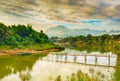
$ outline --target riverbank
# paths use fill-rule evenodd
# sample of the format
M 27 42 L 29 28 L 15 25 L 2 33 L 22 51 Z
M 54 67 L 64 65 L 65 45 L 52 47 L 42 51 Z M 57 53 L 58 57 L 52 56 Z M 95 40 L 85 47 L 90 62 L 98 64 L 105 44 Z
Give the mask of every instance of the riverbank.
M 35 54 L 46 53 L 54 51 L 61 51 L 58 49 L 49 49 L 41 50 L 27 49 L 10 49 L 8 50 L 0 49 L 0 56 L 9 55 L 18 55 L 22 54 L 20 55 L 27 54 Z
M 20 55 L 27 54 L 37 54 L 49 52 L 53 51 L 57 51 L 64 50 L 64 47 L 59 46 L 54 44 L 35 44 L 33 45 L 24 46 L 18 45 L 20 46 L 13 46 L 15 47 L 11 46 L 1 46 L 0 49 L 0 56 L 3 55 L 19 55 L 22 54 Z

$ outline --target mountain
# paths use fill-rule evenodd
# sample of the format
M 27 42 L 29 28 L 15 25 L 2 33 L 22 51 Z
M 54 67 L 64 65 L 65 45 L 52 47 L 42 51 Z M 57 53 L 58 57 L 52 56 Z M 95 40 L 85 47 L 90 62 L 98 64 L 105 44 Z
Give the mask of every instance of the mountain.
M 111 30 L 109 33 L 110 35 L 113 34 L 120 34 L 120 30 Z
M 99 30 L 85 29 L 69 29 L 61 25 L 58 26 L 49 28 L 49 29 L 44 32 L 50 37 L 63 37 L 61 38 L 72 36 L 84 35 L 85 36 L 89 34 L 94 35 L 92 36 L 96 36 L 106 34 L 120 34 L 120 31 L 118 30 L 113 30 L 109 31 L 103 30 Z
M 49 37 L 53 37 L 51 36 L 58 37 L 64 37 L 68 36 L 67 33 L 68 31 L 69 33 L 69 29 L 68 29 L 65 27 L 61 25 L 58 26 L 49 28 L 46 32 L 45 30 L 46 35 L 47 33 Z

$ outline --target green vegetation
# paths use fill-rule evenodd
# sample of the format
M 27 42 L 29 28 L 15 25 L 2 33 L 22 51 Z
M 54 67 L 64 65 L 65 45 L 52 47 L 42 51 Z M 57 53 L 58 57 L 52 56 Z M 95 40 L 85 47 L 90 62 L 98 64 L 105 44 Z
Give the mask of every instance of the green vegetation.
M 39 50 L 47 49 L 56 48 L 60 48 L 59 46 L 55 45 L 51 42 L 49 40 L 48 36 L 44 33 L 43 32 L 41 29 L 40 32 L 38 32 L 32 29 L 32 27 L 29 23 L 27 26 L 23 25 L 16 25 L 6 26 L 5 24 L 1 23 L 0 24 L 0 48 L 3 49 L 20 48 L 18 49 L 23 48 L 27 48 Z
M 120 34 L 118 35 L 112 35 L 106 34 L 99 36 L 93 36 L 89 34 L 90 35 L 84 36 L 79 36 L 73 37 L 61 38 L 53 37 L 52 36 L 51 41 L 59 43 L 62 43 L 66 46 L 70 47 L 74 47 L 76 49 L 82 50 L 80 51 L 87 50 L 89 52 L 94 51 L 98 51 L 103 53 L 104 52 L 111 52 L 111 51 L 117 54 L 119 54 L 120 52 Z
M 87 44 L 92 45 L 116 45 L 116 42 L 117 44 L 120 39 L 120 35 L 112 35 L 106 34 L 99 36 L 93 36 L 90 34 L 86 36 L 81 36 L 71 37 L 65 38 L 60 42 L 69 42 L 70 44 L 77 45 L 85 45 Z
M 84 36 L 78 36 L 74 37 L 62 38 L 53 37 L 52 36 L 51 41 L 57 42 L 59 45 L 59 43 L 64 45 L 65 47 L 72 48 L 82 51 L 87 51 L 88 53 L 91 52 L 96 52 L 94 51 L 98 52 L 98 51 L 102 53 L 108 52 L 112 52 L 116 54 L 117 54 L 117 59 L 116 63 L 114 76 L 111 76 L 112 80 L 113 81 L 120 81 L 120 75 L 119 77 L 120 73 L 120 34 L 118 35 L 109 35 L 107 34 L 99 36 L 93 36 L 89 34 L 90 35 Z M 89 81 L 97 81 L 95 78 L 92 77 L 95 76 L 92 74 L 95 74 L 93 69 L 90 69 L 89 71 L 91 74 L 91 78 L 90 77 L 86 77 L 86 78 L 91 79 L 92 79 L 93 80 L 88 80 Z M 106 77 L 102 74 L 100 73 L 102 72 L 96 72 L 96 76 L 97 76 L 96 78 L 101 78 L 99 77 L 103 78 Z M 84 81 L 84 80 L 77 80 L 80 81 Z M 101 80 L 97 80 L 99 81 L 103 81 Z M 85 76 L 81 77 L 84 78 L 84 77 Z M 85 81 L 88 81 L 86 80 Z

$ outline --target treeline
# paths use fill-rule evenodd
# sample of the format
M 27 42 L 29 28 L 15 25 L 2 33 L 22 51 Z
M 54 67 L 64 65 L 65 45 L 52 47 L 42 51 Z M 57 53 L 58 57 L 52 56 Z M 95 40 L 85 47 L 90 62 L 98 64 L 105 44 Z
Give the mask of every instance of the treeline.
M 72 37 L 62 38 L 54 37 L 50 38 L 51 41 L 61 43 L 67 44 L 71 45 L 75 47 L 79 47 L 89 45 L 100 45 L 98 46 L 103 45 L 114 45 L 119 46 L 120 44 L 120 34 L 118 35 L 112 35 L 106 34 L 98 36 L 93 36 L 90 34 L 86 35 L 88 36 L 83 36 L 79 35 L 81 36 Z
M 120 34 L 118 35 L 112 35 L 106 34 L 98 36 L 93 36 L 90 34 L 86 35 L 88 36 L 80 36 L 72 37 L 64 38 L 61 40 L 59 41 L 64 43 L 67 42 L 74 44 L 75 43 L 80 44 L 84 44 L 95 45 L 93 44 L 97 45 L 95 44 L 100 45 L 110 45 L 114 43 L 116 40 L 116 42 L 120 40 Z
M 112 35 L 106 34 L 98 36 L 93 36 L 89 34 L 90 35 L 85 36 L 81 36 L 71 37 L 64 38 L 52 37 L 50 40 L 57 43 L 61 45 L 65 45 L 63 46 L 70 48 L 74 48 L 82 51 L 87 50 L 87 52 L 98 51 L 102 53 L 107 52 L 111 52 L 111 51 L 117 54 L 120 54 L 120 34 L 118 35 Z
M 48 36 L 45 34 L 44 34 L 42 30 L 39 32 L 36 31 L 32 29 L 32 26 L 28 24 L 27 26 L 23 25 L 18 24 L 20 25 L 14 25 L 8 26 L 2 23 L 0 23 L 0 45 L 7 45 L 16 46 L 20 44 L 25 45 L 33 44 L 37 44 L 48 43 L 49 41 Z
M 113 44 L 114 41 L 120 41 L 120 34 L 118 35 L 112 35 L 106 34 L 98 36 L 93 36 L 90 34 L 86 35 L 88 36 L 83 36 L 79 35 L 81 36 L 72 37 L 60 38 L 56 37 L 52 37 L 50 40 L 54 42 L 60 42 L 65 43 L 76 44 L 74 43 L 81 44 L 88 44 L 91 45 L 89 44 L 93 45 L 91 44 L 104 45 Z

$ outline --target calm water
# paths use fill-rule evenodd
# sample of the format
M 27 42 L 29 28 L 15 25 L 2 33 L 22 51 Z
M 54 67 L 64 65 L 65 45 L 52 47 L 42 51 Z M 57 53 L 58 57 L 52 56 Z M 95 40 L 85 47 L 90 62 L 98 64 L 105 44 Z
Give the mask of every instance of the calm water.
M 32 56 L 34 55 L 28 56 L 1 56 L 0 59 L 0 81 L 72 81 L 70 78 L 75 76 L 73 75 L 80 71 L 82 72 L 81 76 L 86 77 L 85 75 L 87 74 L 87 77 L 92 78 L 93 76 L 97 76 L 99 80 L 100 81 L 119 81 L 119 69 L 118 67 L 116 68 L 119 64 L 120 63 L 118 57 L 120 57 L 110 52 L 102 54 L 98 52 L 94 52 L 88 53 L 85 51 L 80 51 L 69 49 L 65 49 L 64 51 L 60 52 L 52 52 L 50 53 L 46 56 Z M 77 79 L 73 81 L 79 81 Z

